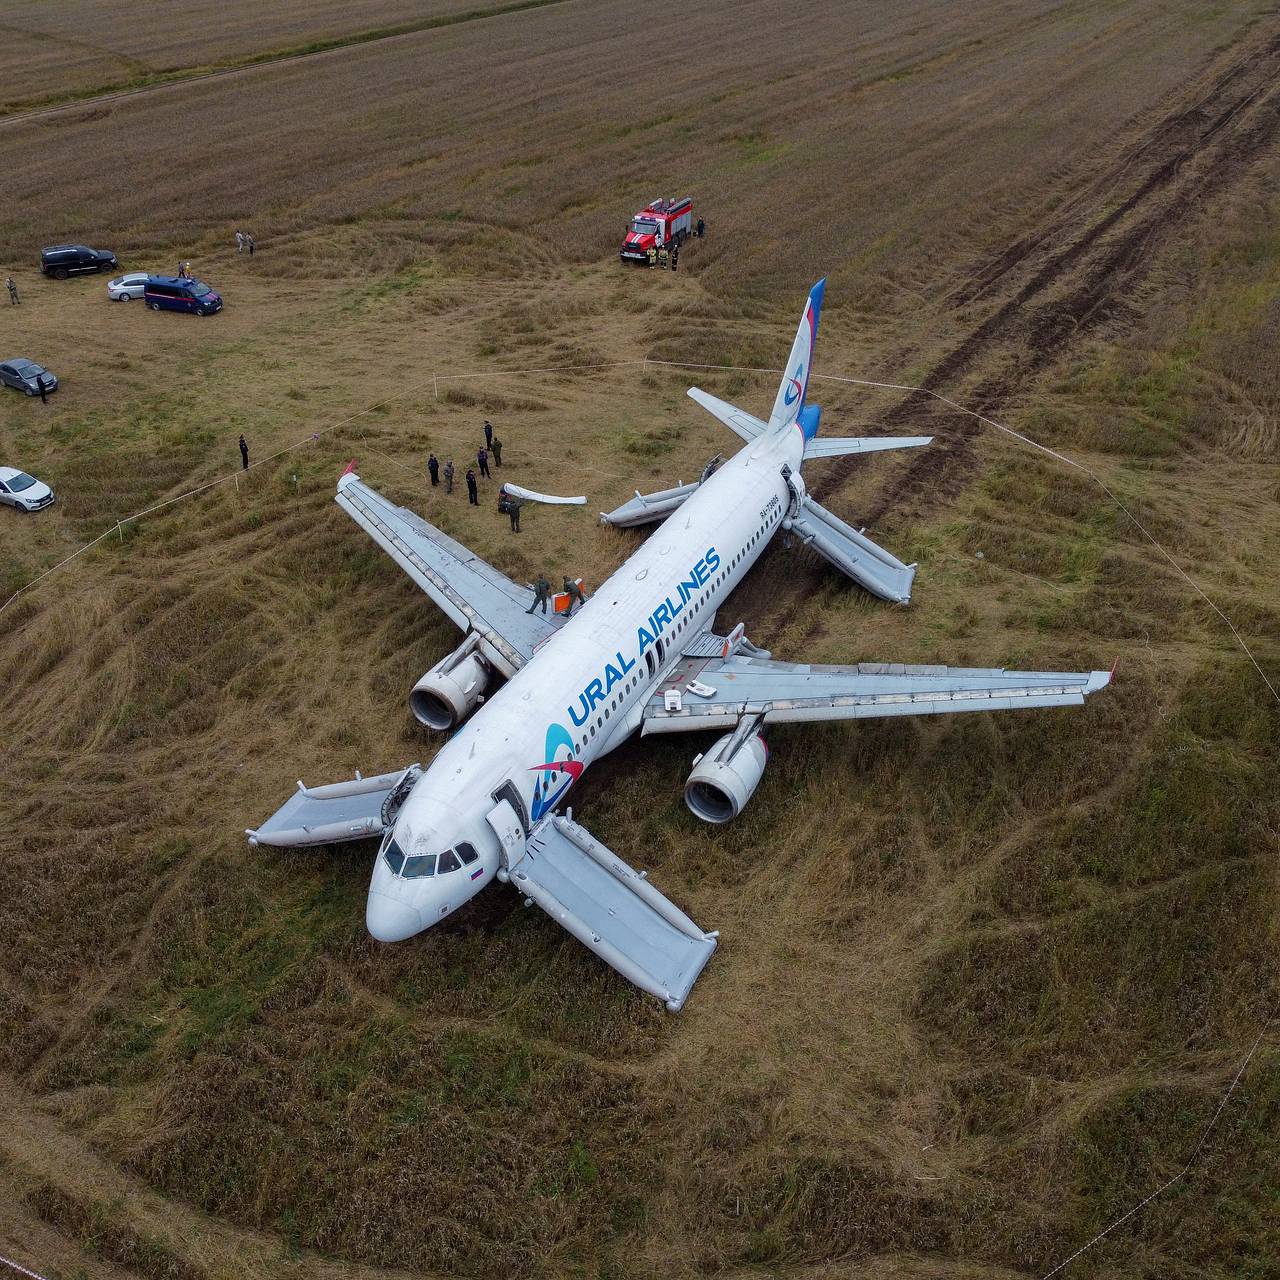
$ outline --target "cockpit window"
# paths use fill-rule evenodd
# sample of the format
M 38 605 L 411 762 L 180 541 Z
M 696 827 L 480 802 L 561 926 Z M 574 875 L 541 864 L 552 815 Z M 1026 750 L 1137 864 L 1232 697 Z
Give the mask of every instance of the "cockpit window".
M 393 838 L 388 844 L 384 852 L 385 861 L 394 874 L 399 874 L 405 862 L 405 855 Z
M 465 865 L 470 865 L 477 860 L 478 855 L 474 848 L 468 843 L 460 843 L 457 847 L 456 852 Z
M 451 849 L 440 855 L 438 870 L 440 874 L 445 874 L 459 869 L 461 864 L 456 853 Z
M 403 873 L 404 878 L 424 878 L 432 876 L 436 873 L 437 855 L 433 854 L 410 856 L 405 862 Z M 442 871 L 445 858 L 451 855 L 445 854 L 440 860 Z

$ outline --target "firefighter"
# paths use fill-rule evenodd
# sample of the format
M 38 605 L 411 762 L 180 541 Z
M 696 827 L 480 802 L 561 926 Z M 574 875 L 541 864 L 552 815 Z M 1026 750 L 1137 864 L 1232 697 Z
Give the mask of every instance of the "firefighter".
M 534 601 L 526 612 L 532 614 L 540 605 L 544 616 L 547 610 L 547 605 L 550 589 L 550 582 L 541 574 L 533 585 L 535 596 Z
M 432 487 L 438 486 L 440 465 L 436 456 L 433 451 L 429 457 L 427 464 L 430 480 Z
M 656 247 L 651 245 L 647 250 L 648 264 L 651 269 L 655 267 L 657 260 L 657 251 Z
M 520 533 L 520 508 L 525 500 L 507 491 L 506 499 L 508 512 L 512 532 Z
M 699 216 L 696 226 L 696 234 L 697 238 L 703 238 L 705 231 L 705 221 Z
M 669 249 L 665 244 L 659 251 L 659 258 L 662 269 L 667 269 L 669 260 Z
M 672 246 L 670 258 L 672 272 L 678 271 L 678 264 L 679 246 L 678 242 Z
M 574 604 L 585 605 L 585 598 L 577 580 L 564 576 L 563 581 L 564 592 L 569 595 L 569 603 L 565 613 L 566 618 L 572 615 Z

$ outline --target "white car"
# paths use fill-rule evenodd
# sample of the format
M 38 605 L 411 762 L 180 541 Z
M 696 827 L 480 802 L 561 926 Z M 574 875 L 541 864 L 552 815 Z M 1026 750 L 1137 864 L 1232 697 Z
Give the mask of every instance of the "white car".
M 146 283 L 149 277 L 146 272 L 131 272 L 115 278 L 109 281 L 107 285 L 109 299 L 125 302 L 143 297 Z
M 24 512 L 34 512 L 52 504 L 55 499 L 54 493 L 47 485 L 24 472 L 12 467 L 0 467 L 0 503 L 10 505 Z

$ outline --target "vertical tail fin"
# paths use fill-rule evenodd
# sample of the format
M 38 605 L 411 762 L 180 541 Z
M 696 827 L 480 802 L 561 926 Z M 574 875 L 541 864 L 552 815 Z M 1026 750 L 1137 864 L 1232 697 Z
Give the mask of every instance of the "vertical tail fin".
M 769 430 L 780 430 L 796 423 L 804 404 L 816 340 L 820 313 L 826 282 L 824 277 L 811 288 L 769 421 Z

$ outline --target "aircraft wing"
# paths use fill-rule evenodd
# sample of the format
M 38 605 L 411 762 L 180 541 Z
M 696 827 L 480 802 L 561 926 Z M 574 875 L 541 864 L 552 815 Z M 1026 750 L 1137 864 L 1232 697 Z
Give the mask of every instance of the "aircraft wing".
M 352 470 L 340 477 L 336 502 L 360 525 L 464 632 L 476 631 L 487 645 L 490 656 L 512 676 L 531 657 L 534 649 L 564 623 L 561 616 L 526 613 L 534 597 L 530 589 L 519 585 L 459 543 L 406 508 L 398 507 L 363 483 Z
M 687 656 L 681 659 L 644 708 L 642 734 L 734 727 L 745 714 L 763 714 L 766 723 L 777 723 L 936 714 L 1078 705 L 1110 682 L 1108 672 L 1033 672 L 877 663 L 837 666 L 795 664 L 738 654 L 723 657 Z M 679 694 L 677 707 L 675 698 L 667 699 L 669 690 Z

